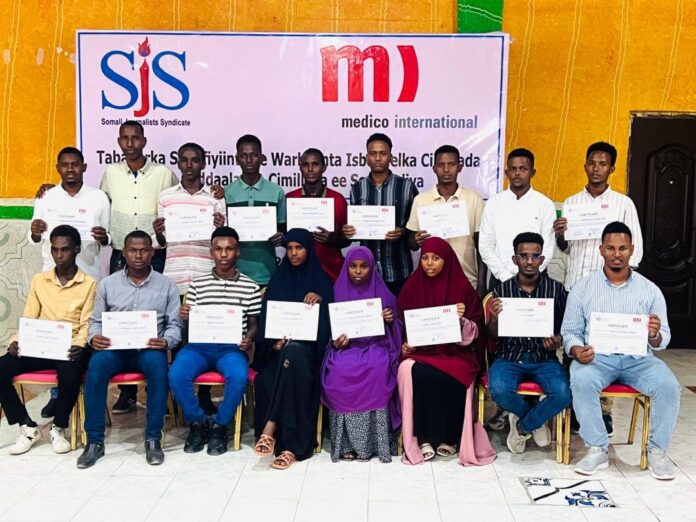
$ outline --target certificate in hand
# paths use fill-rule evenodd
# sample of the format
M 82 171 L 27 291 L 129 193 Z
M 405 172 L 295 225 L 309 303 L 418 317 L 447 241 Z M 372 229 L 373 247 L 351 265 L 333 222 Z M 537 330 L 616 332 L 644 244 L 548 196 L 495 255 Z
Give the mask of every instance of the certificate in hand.
M 467 207 L 465 201 L 454 201 L 454 202 L 417 208 L 420 231 L 425 231 L 432 236 L 439 237 L 445 239 L 466 236 L 470 235 Z
M 69 225 L 77 229 L 80 235 L 82 241 L 93 241 L 94 239 L 91 234 L 91 228 L 95 226 L 95 216 L 89 209 L 76 206 L 68 206 L 60 208 L 51 208 L 45 209 L 44 218 L 47 224 L 47 231 L 48 235 L 56 226 L 63 225 Z
M 277 301 L 268 301 L 266 311 L 266 324 L 265 337 L 268 339 L 286 339 L 313 341 L 317 341 L 320 304 L 308 305 L 304 303 Z
M 606 313 L 592 312 L 590 319 L 589 345 L 593 347 L 596 353 L 613 354 L 618 353 L 628 355 L 643 356 L 647 355 L 648 337 L 649 333 L 648 326 L 649 316 L 614 313 Z
M 617 218 L 615 209 L 612 209 L 610 205 L 606 203 L 591 203 L 587 204 L 567 204 L 563 206 L 562 214 L 568 220 L 567 229 L 564 234 L 565 240 L 581 240 L 601 238 L 602 231 L 609 222 L 613 221 Z
M 366 337 L 381 336 L 385 334 L 381 298 L 368 299 L 342 302 L 329 304 L 329 311 L 333 340 L 344 334 L 350 339 Z
M 164 212 L 166 236 L 168 242 L 180 242 L 198 240 L 210 240 L 211 235 L 214 230 L 213 218 L 214 208 L 210 205 L 172 205 L 164 208 Z
M 232 206 L 228 206 L 227 211 L 228 225 L 237 231 L 241 241 L 266 241 L 277 232 L 276 208 L 273 206 L 260 206 L 256 207 L 252 206 L 246 207 Z
M 308 230 L 312 232 L 316 231 L 321 227 L 330 232 L 334 231 L 334 200 L 331 198 L 290 198 L 286 199 L 286 205 L 288 230 L 295 228 L 300 228 Z
M 456 309 L 456 305 L 441 306 L 409 310 L 404 313 L 408 343 L 413 347 L 452 343 L 458 343 L 462 341 L 462 329 Z
M 239 344 L 242 339 L 243 310 L 241 307 L 221 305 L 204 305 L 202 306 L 193 306 L 189 313 L 189 328 L 188 341 L 194 343 Z
M 120 312 L 102 312 L 102 335 L 111 340 L 111 345 L 109 349 L 142 349 L 146 348 L 148 341 L 153 338 L 157 338 L 157 313 L 154 311 L 122 311 Z
M 364 239 L 383 240 L 386 234 L 396 228 L 395 213 L 395 206 L 375 206 L 349 205 L 347 221 L 351 225 L 356 228 L 356 234 L 350 239 Z
M 69 360 L 69 354 L 72 338 L 72 323 L 37 319 L 19 318 L 19 329 L 18 342 L 20 355 L 24 357 L 32 357 L 56 360 Z
M 498 336 L 503 337 L 541 337 L 545 338 L 554 336 L 554 300 L 549 298 L 501 298 L 503 308 L 498 318 Z

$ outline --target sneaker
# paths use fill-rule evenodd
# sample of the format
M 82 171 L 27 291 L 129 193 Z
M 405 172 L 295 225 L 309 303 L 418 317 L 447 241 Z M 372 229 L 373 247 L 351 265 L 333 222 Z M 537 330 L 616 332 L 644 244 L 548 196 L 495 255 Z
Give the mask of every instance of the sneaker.
M 608 452 L 604 450 L 601 447 L 591 446 L 584 457 L 576 464 L 574 471 L 577 473 L 585 475 L 593 475 L 597 470 L 608 468 L 609 464 Z
M 71 446 L 70 442 L 66 439 L 65 434 L 64 428 L 60 428 L 53 424 L 50 430 L 50 437 L 54 452 L 60 454 L 67 453 L 71 451 Z
M 602 416 L 605 428 L 607 432 L 608 437 L 613 437 L 614 433 L 613 425 L 613 421 L 612 417 L 610 413 L 603 413 Z
M 652 477 L 659 480 L 670 480 L 674 479 L 673 464 L 664 451 L 657 448 L 651 448 L 648 449 L 648 469 L 652 471 Z
M 498 408 L 493 416 L 485 425 L 486 428 L 495 431 L 501 431 L 505 428 L 507 420 L 507 412 L 500 408 Z
M 12 455 L 19 455 L 25 453 L 37 442 L 43 437 L 39 428 L 40 427 L 31 427 L 27 425 L 22 425 L 20 428 L 20 434 L 13 445 L 10 447 L 9 452 Z
M 112 408 L 112 414 L 126 414 L 134 410 L 136 406 L 136 397 L 131 394 L 130 390 L 121 390 L 120 394 L 118 399 Z
M 532 431 L 532 437 L 537 446 L 541 448 L 549 446 L 551 443 L 551 431 L 549 428 L 547 423 L 544 423 L 541 427 L 537 429 Z
M 574 434 L 579 434 L 580 429 L 580 425 L 576 417 L 574 410 L 571 410 L 571 432 Z
M 55 412 L 57 403 L 57 399 L 51 398 L 48 402 L 42 409 L 40 413 L 42 418 L 51 418 L 55 416 Z
M 531 438 L 531 434 L 519 434 L 517 425 L 519 418 L 512 413 L 509 413 L 509 420 L 510 428 L 507 440 L 507 446 L 512 454 L 522 454 L 525 450 L 527 440 Z

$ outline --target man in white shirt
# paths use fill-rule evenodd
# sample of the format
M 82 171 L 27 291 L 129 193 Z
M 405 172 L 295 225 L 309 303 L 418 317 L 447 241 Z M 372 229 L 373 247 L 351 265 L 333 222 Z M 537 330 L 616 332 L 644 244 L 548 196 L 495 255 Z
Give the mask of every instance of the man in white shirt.
M 514 237 L 523 232 L 534 232 L 540 234 L 544 239 L 543 255 L 545 259 L 539 270 L 545 270 L 553 256 L 554 250 L 554 234 L 553 223 L 556 216 L 554 203 L 547 197 L 531 188 L 531 180 L 536 172 L 534 165 L 534 155 L 528 149 L 521 148 L 511 151 L 508 155 L 505 173 L 509 181 L 509 187 L 488 200 L 483 213 L 479 235 L 479 243 L 480 255 L 490 272 L 489 288 L 495 287 L 497 283 L 505 281 L 515 276 L 518 270 L 512 259 L 514 252 L 512 246 Z

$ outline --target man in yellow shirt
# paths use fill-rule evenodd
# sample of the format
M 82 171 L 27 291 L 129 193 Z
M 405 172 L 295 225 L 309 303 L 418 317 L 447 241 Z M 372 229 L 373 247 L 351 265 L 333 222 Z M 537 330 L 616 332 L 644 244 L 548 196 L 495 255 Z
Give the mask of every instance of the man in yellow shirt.
M 77 399 L 88 356 L 85 347 L 87 342 L 89 319 L 92 313 L 97 285 L 96 281 L 77 267 L 76 258 L 81 248 L 80 233 L 70 225 L 61 225 L 54 228 L 50 235 L 51 252 L 56 268 L 35 275 L 31 283 L 23 317 L 35 319 L 67 322 L 72 324 L 72 344 L 68 353 L 68 360 L 56 360 L 22 356 L 22 347 L 14 337 L 6 354 L 0 358 L 0 402 L 10 424 L 20 424 L 20 434 L 9 452 L 14 455 L 25 453 L 42 438 L 40 429 L 27 413 L 12 384 L 12 378 L 19 374 L 47 370 L 56 370 L 59 383 L 56 409 L 53 423 L 50 429 L 51 442 L 56 453 L 70 452 L 70 445 L 65 435 L 65 430 L 68 426 L 70 413 Z

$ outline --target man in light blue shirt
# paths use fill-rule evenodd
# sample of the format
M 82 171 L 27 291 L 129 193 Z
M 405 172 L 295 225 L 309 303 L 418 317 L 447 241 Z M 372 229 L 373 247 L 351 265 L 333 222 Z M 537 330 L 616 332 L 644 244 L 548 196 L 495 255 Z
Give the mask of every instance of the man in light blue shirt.
M 624 223 L 614 222 L 607 225 L 603 231 L 600 252 L 604 260 L 604 268 L 584 278 L 574 286 L 569 295 L 561 332 L 563 337 L 565 350 L 573 359 L 570 370 L 571 389 L 573 397 L 573 407 L 580 424 L 580 434 L 588 447 L 588 451 L 575 467 L 576 472 L 590 476 L 598 470 L 608 467 L 608 437 L 602 418 L 599 394 L 606 386 L 616 382 L 631 386 L 652 399 L 648 462 L 653 477 L 662 480 L 674 479 L 673 466 L 666 454 L 676 422 L 680 403 L 681 387 L 674 375 L 664 362 L 653 356 L 653 351 L 666 348 L 670 340 L 665 299 L 657 286 L 630 268 L 629 261 L 634 251 L 631 230 Z M 591 312 L 639 315 L 648 317 L 648 343 L 645 356 L 598 353 L 589 344 Z

